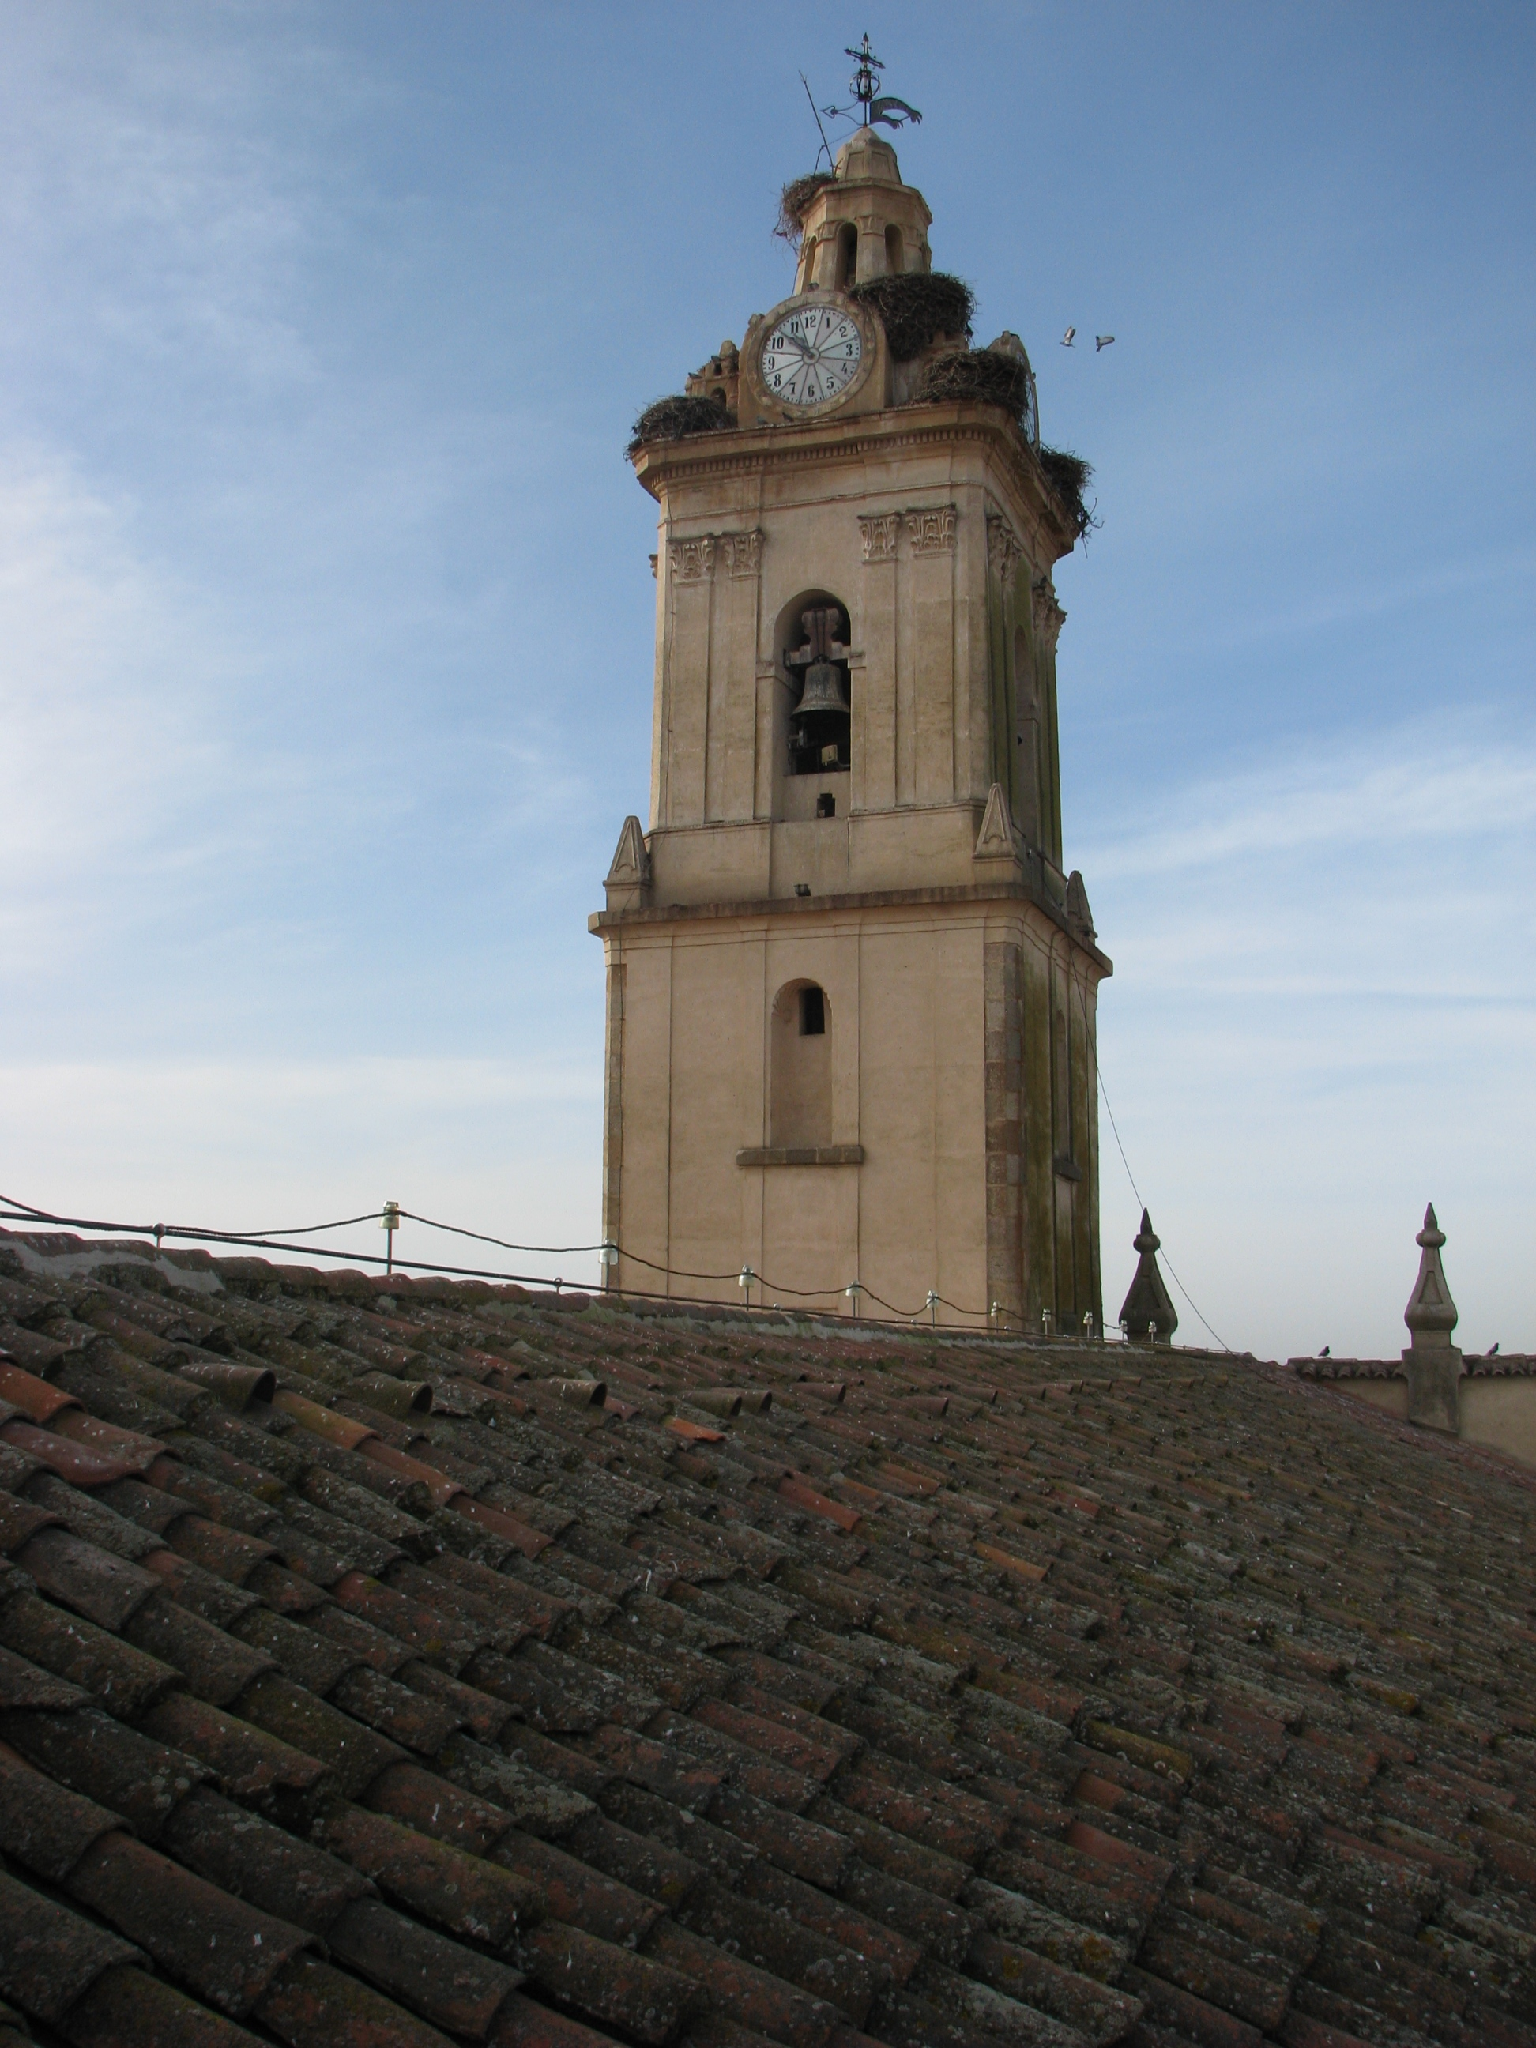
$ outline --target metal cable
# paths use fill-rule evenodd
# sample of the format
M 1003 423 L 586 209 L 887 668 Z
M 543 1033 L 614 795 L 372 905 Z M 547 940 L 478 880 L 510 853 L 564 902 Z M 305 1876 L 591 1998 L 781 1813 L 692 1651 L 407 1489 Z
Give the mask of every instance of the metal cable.
M 236 1242 L 281 1236 L 304 1236 L 370 1222 L 383 1215 L 382 1210 L 310 1226 L 276 1226 L 249 1232 L 204 1232 L 173 1225 L 127 1226 L 85 1223 L 77 1219 L 62 1219 L 0 1193 L 0 1201 L 19 1213 L 10 1220 L 32 1219 L 50 1223 L 73 1222 L 75 1228 L 122 1228 L 136 1235 L 213 1238 L 223 1242 Z
M 592 1244 L 555 1246 L 518 1244 L 479 1232 L 433 1220 L 401 1208 L 397 1212 L 402 1219 L 411 1220 L 430 1228 L 487 1243 L 511 1251 L 553 1256 L 598 1252 L 608 1248 L 608 1240 Z
M 0 1194 L 0 1221 L 43 1224 L 70 1229 L 97 1231 L 115 1236 L 151 1238 L 172 1237 L 180 1241 L 229 1244 L 245 1248 L 296 1253 L 382 1269 L 389 1263 L 384 1256 L 286 1242 L 279 1238 L 175 1226 L 149 1226 L 55 1214 Z M 520 1284 L 558 1290 L 571 1285 L 565 1279 L 488 1269 L 474 1269 L 404 1258 L 396 1254 L 392 1260 L 393 1269 L 446 1277 Z M 712 1298 L 662 1294 L 638 1288 L 624 1288 L 623 1293 L 644 1300 L 742 1313 L 742 1307 Z M 691 1275 L 637 1258 L 636 1262 L 669 1278 L 690 1277 L 720 1281 L 740 1277 L 736 1274 Z M 812 1290 L 777 1289 L 806 1300 L 841 1293 L 842 1289 Z M 859 1290 L 903 1320 L 916 1321 L 866 1288 Z M 368 1222 L 384 1212 L 378 1211 L 350 1221 Z M 747 1304 L 746 1314 L 771 1313 L 760 1304 L 756 1311 Z M 575 1291 L 588 1294 L 594 1290 L 579 1285 Z M 764 1286 L 760 1275 L 753 1280 Z

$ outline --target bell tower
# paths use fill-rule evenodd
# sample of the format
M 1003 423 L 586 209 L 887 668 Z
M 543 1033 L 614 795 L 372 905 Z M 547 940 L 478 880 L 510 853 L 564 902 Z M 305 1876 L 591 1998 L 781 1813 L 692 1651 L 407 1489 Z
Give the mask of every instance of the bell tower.
M 982 1326 L 995 1311 L 1013 1328 L 1101 1329 L 1095 992 L 1111 964 L 1098 947 L 1081 876 L 1063 872 L 1053 566 L 1084 533 L 1083 466 L 1040 445 L 1032 371 L 1016 335 L 973 347 L 969 288 L 932 268 L 927 204 L 901 177 L 894 147 L 865 124 L 824 171 L 785 188 L 785 228 L 799 244 L 794 291 L 639 419 L 629 457 L 660 511 L 649 829 L 626 820 L 593 927 L 607 962 L 604 1235 L 622 1249 L 609 1285 L 740 1302 L 747 1267 L 754 1301 Z

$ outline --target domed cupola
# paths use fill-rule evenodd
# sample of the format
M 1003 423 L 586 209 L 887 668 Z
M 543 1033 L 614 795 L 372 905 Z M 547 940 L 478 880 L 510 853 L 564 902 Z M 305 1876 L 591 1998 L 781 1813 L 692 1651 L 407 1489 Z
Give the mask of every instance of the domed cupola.
M 927 233 L 933 217 L 920 192 L 902 182 L 895 149 L 867 126 L 859 129 L 839 150 L 833 172 L 798 181 L 785 193 L 786 208 L 801 226 L 801 245 L 794 290 L 841 289 L 884 275 L 928 271 L 932 265 Z

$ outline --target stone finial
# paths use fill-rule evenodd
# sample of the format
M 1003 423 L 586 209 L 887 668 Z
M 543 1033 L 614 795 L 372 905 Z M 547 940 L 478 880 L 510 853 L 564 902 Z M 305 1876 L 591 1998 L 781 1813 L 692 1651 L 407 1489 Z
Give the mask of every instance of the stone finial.
M 1002 859 L 1012 862 L 1018 858 L 1015 829 L 1006 795 L 1001 785 L 995 782 L 991 785 L 974 851 L 977 860 Z
M 638 818 L 632 814 L 625 820 L 605 883 L 609 910 L 639 907 L 650 881 L 650 858 L 643 831 Z
M 1416 1241 L 1421 1249 L 1419 1272 L 1403 1316 L 1410 1334 L 1410 1345 L 1402 1353 L 1408 1384 L 1408 1420 L 1452 1435 L 1460 1433 L 1460 1385 L 1463 1369 L 1462 1353 L 1450 1340 L 1459 1316 L 1445 1279 L 1440 1253 L 1446 1240 L 1430 1203 Z
M 1155 1329 L 1157 1342 L 1170 1343 L 1179 1321 L 1156 1260 L 1161 1241 L 1153 1231 L 1148 1210 L 1144 1208 L 1139 1231 L 1132 1243 L 1139 1254 L 1138 1267 L 1120 1312 L 1121 1323 L 1131 1341 L 1144 1341 L 1150 1328 Z
M 1096 940 L 1096 933 L 1085 887 L 1080 871 L 1075 870 L 1068 876 L 1065 907 L 1068 920 L 1077 936 L 1090 943 Z
M 1426 1209 L 1423 1227 L 1415 1239 L 1421 1250 L 1419 1272 L 1404 1314 L 1413 1350 L 1448 1347 L 1459 1316 L 1445 1278 L 1440 1253 L 1447 1239 L 1439 1226 L 1431 1203 Z

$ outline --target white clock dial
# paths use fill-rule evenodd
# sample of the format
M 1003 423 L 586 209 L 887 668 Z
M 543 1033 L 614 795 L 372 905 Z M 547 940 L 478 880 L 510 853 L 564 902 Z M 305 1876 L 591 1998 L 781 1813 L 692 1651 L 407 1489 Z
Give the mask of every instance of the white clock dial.
M 859 327 L 849 315 L 833 306 L 810 304 L 785 315 L 773 329 L 762 348 L 760 364 L 763 383 L 768 393 L 791 406 L 810 407 L 834 398 L 846 389 L 861 367 L 862 339 Z

